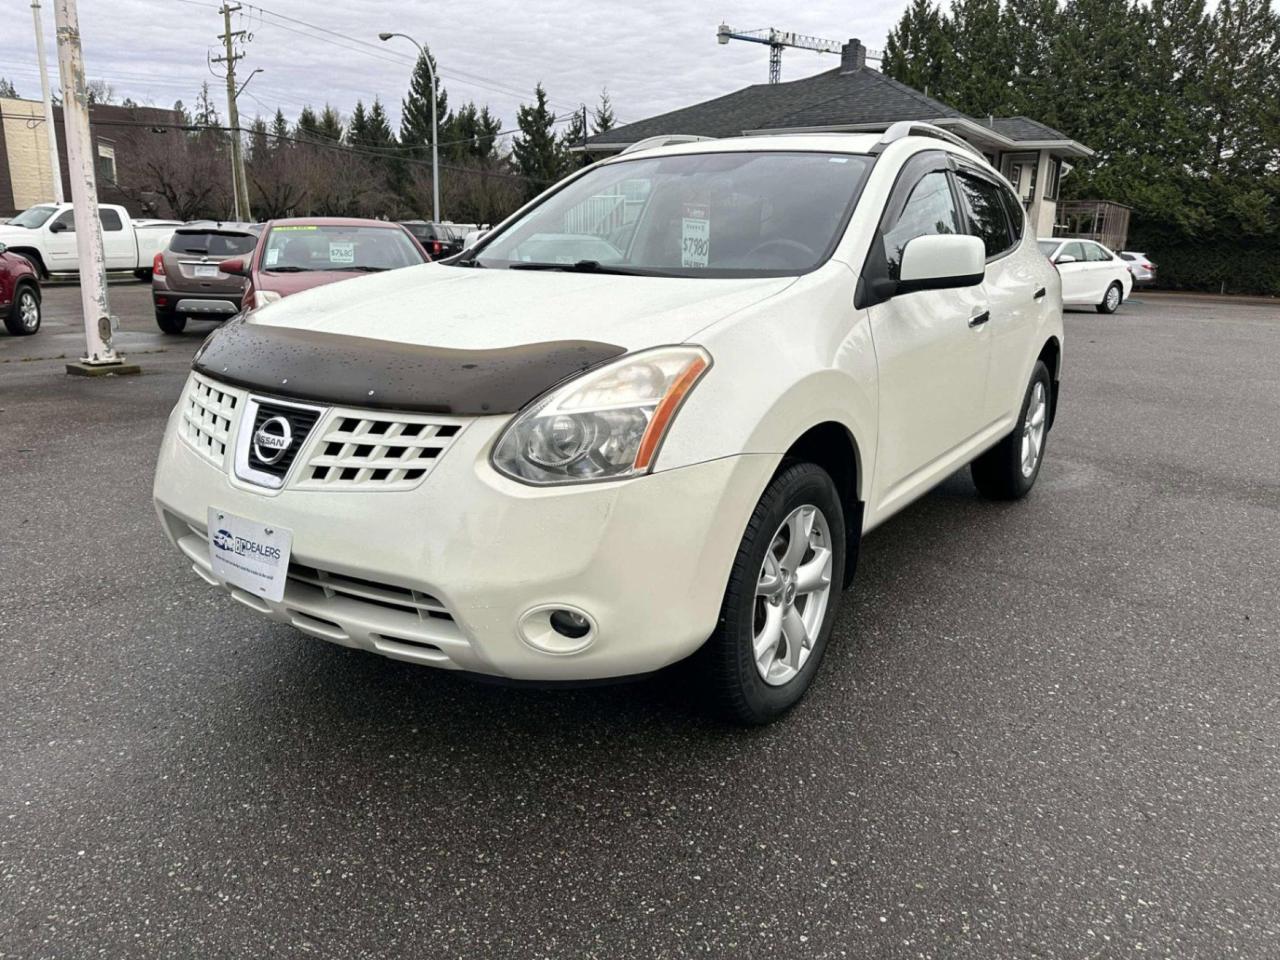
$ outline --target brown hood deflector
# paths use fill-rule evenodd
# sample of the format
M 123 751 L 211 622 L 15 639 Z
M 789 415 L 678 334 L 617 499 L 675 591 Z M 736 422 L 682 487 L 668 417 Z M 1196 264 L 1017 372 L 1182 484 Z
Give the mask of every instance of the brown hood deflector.
M 463 350 L 409 344 L 234 320 L 215 332 L 196 355 L 192 368 L 216 380 L 272 396 L 337 405 L 468 416 L 512 414 L 557 383 L 626 352 L 622 346 L 592 341 L 557 341 L 486 350 Z

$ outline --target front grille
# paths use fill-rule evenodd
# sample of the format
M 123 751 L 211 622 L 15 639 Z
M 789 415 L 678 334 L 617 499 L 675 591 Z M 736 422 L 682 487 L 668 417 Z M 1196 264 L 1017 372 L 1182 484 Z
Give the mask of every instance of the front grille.
M 320 410 L 276 404 L 268 401 L 258 400 L 256 412 L 249 437 L 248 450 L 248 464 L 251 469 L 284 479 L 320 415 Z M 262 456 L 263 452 L 270 454 L 271 448 L 259 448 L 258 431 L 266 426 L 266 433 L 273 436 L 284 436 L 284 431 L 279 425 L 282 420 L 288 423 L 288 442 L 278 459 L 270 462 Z
M 350 489 L 406 489 L 416 485 L 426 476 L 452 443 L 464 425 L 464 421 L 409 415 L 382 415 L 361 411 L 358 415 L 336 410 L 313 447 L 308 463 L 293 484 L 300 488 L 335 490 Z
M 414 615 L 423 621 L 428 619 L 452 622 L 453 618 L 441 601 L 429 594 L 398 586 L 361 579 L 291 562 L 287 576 L 289 580 L 321 589 L 328 596 L 338 595 L 384 608 Z
M 183 403 L 180 434 L 196 451 L 217 466 L 223 466 L 231 426 L 241 404 L 242 394 L 192 373 Z

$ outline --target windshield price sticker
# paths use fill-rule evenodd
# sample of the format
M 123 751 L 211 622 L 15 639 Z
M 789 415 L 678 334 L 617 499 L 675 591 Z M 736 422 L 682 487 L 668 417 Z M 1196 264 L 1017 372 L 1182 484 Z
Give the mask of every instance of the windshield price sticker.
M 681 267 L 707 267 L 709 262 L 709 241 L 710 231 L 709 210 L 708 206 L 685 204 L 683 214 L 681 238 L 682 242 L 681 255 Z
M 280 248 L 268 248 L 266 252 L 266 266 L 271 267 L 276 265 L 279 259 L 280 252 Z
M 354 242 L 330 242 L 329 247 L 329 259 L 331 263 L 336 263 L 349 264 L 354 263 Z

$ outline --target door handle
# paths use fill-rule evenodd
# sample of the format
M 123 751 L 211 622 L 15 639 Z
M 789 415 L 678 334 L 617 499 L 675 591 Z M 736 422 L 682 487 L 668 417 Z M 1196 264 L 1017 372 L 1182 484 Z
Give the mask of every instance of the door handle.
M 1045 297 L 1047 292 L 1045 288 L 1041 286 L 1033 295 L 1033 299 L 1037 300 L 1041 299 Z
M 986 323 L 990 318 L 990 311 L 986 311 L 973 317 L 968 322 L 968 327 L 973 328 L 978 327 Z

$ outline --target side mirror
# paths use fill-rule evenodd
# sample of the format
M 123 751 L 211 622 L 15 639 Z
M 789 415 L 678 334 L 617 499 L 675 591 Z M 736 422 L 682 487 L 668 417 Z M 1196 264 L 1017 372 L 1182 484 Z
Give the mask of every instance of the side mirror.
M 985 245 L 980 238 L 967 235 L 946 234 L 916 237 L 908 242 L 903 251 L 896 290 L 897 294 L 926 290 L 973 286 L 982 282 L 985 275 Z
M 67 229 L 65 225 L 58 221 L 52 222 L 49 227 L 49 232 L 54 233 L 59 233 L 63 232 Z
M 219 262 L 218 269 L 223 273 L 236 276 L 245 277 L 249 277 L 249 272 L 246 264 L 243 258 L 233 258 Z
M 1057 257 L 1054 262 L 1057 264 L 1066 264 L 1078 262 L 1075 256 L 1064 254 Z
M 463 243 L 463 251 L 469 249 L 476 245 L 484 236 L 484 231 L 471 231 L 465 237 Z

